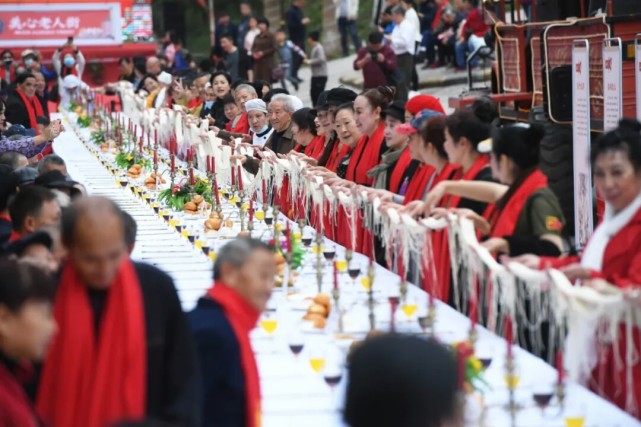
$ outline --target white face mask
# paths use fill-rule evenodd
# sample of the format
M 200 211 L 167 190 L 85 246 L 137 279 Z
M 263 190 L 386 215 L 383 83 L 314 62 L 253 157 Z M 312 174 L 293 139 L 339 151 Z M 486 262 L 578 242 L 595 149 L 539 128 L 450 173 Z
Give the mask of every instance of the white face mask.
M 214 103 L 214 101 L 205 101 L 204 106 L 204 108 L 208 109 L 212 107 Z
M 34 60 L 32 58 L 28 58 L 24 60 L 25 66 L 30 67 L 32 65 L 33 65 Z
M 66 67 L 72 67 L 75 65 L 75 61 L 74 58 L 68 57 L 66 59 L 65 57 L 63 62 Z

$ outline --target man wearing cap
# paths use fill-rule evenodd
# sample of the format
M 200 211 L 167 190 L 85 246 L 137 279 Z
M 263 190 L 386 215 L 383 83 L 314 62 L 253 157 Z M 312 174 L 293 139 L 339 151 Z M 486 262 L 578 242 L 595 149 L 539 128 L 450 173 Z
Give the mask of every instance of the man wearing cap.
M 19 124 L 27 128 L 37 131 L 38 127 L 36 117 L 45 115 L 41 105 L 36 96 L 36 79 L 34 75 L 28 71 L 19 75 L 16 80 L 16 90 L 9 95 L 6 105 L 6 120 L 12 124 Z
M 0 164 L 0 244 L 8 241 L 12 233 L 12 223 L 8 207 L 10 198 L 16 194 L 19 183 L 18 177 L 13 173 L 13 169 L 9 166 Z
M 41 174 L 34 180 L 34 184 L 52 190 L 60 191 L 68 196 L 72 199 L 82 194 L 81 190 L 78 187 L 78 183 L 66 179 L 66 177 L 60 170 L 52 170 Z
M 0 253 L 4 255 L 15 256 L 22 261 L 33 264 L 52 274 L 57 273 L 59 265 L 52 252 L 53 244 L 53 240 L 49 233 L 45 231 L 36 231 L 17 240 L 5 244 L 0 247 Z
M 9 240 L 13 241 L 17 240 L 24 235 L 31 233 L 47 225 L 59 225 L 61 217 L 61 209 L 56 200 L 55 194 L 48 189 L 38 186 L 33 185 L 22 188 L 9 205 L 9 211 L 13 230 Z
M 250 127 L 250 134 L 252 138 L 252 144 L 259 147 L 264 147 L 274 131 L 268 119 L 268 112 L 267 107 L 264 101 L 260 99 L 251 99 L 245 103 L 245 107 Z

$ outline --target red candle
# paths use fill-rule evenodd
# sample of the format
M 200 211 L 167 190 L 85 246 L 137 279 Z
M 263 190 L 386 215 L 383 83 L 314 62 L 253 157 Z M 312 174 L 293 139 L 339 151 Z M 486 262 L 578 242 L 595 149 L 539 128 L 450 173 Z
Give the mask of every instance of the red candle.
M 213 189 L 212 190 L 214 191 L 216 203 L 219 207 L 220 205 L 220 203 L 219 194 L 217 181 L 214 177 L 213 185 Z
M 243 183 L 241 171 L 241 167 L 240 165 L 236 168 L 238 168 L 237 173 L 238 178 L 238 182 L 239 190 L 242 191 L 243 189 Z
M 564 375 L 563 358 L 563 354 L 561 350 L 558 350 L 556 356 L 556 366 L 558 374 L 557 383 L 559 385 L 561 385 L 563 381 Z
M 211 160 L 212 169 L 212 173 L 216 173 L 215 156 L 212 156 L 212 162 Z
M 194 173 L 193 166 L 190 166 L 189 169 L 190 185 L 194 185 L 195 183 Z
M 153 162 L 154 166 L 157 166 L 158 162 L 157 150 L 155 148 L 153 151 Z
M 507 353 L 508 357 L 512 357 L 513 334 L 513 327 L 512 320 L 511 316 L 507 315 L 505 317 L 506 336 L 507 346 Z
M 333 262 L 334 285 L 334 289 L 338 289 L 338 273 L 337 262 L 335 259 Z
M 249 219 L 250 223 L 253 219 L 253 208 L 254 210 L 253 204 L 253 200 L 250 199 L 248 211 L 249 217 Z
M 394 333 L 395 331 L 395 315 L 397 304 L 397 299 L 392 297 L 389 298 L 390 308 L 390 332 Z
M 469 304 L 469 316 L 471 320 L 471 327 L 473 330 L 476 326 L 478 315 L 478 300 L 477 296 L 478 288 L 477 289 L 478 282 L 478 278 L 475 278 L 472 291 L 470 295 Z
M 157 129 L 154 129 L 154 141 L 155 145 L 158 145 L 158 136 Z
M 235 184 L 235 170 L 232 164 L 231 169 L 231 185 L 234 186 Z
M 139 140 L 139 152 L 142 153 L 143 151 L 143 137 L 141 136 Z
M 266 180 L 263 176 L 262 181 L 262 190 L 263 204 L 266 205 L 267 205 L 268 201 L 267 200 L 267 191 L 266 184 Z
M 286 238 L 287 250 L 290 254 L 292 251 L 292 239 L 290 227 L 290 223 L 288 222 L 286 224 L 285 236 Z
M 175 172 L 175 154 L 174 156 L 173 153 L 170 155 L 171 161 L 171 172 Z

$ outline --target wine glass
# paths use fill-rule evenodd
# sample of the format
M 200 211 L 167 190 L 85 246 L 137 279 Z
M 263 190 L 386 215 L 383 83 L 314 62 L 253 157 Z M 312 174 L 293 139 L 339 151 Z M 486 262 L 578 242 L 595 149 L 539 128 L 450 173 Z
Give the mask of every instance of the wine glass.
M 507 368 L 504 377 L 504 381 L 508 389 L 512 391 L 516 390 L 519 384 L 520 380 L 520 374 L 518 366 L 514 361 L 514 368 L 512 373 L 507 372 Z
M 272 226 L 274 218 L 272 217 L 274 216 L 267 217 L 269 216 L 265 216 L 264 221 L 267 226 L 270 227 Z
M 479 361 L 482 365 L 484 370 L 487 370 L 491 364 L 493 359 L 493 347 L 485 342 L 481 341 L 476 344 L 475 349 L 475 356 Z
M 261 327 L 269 336 L 269 337 L 273 339 L 274 334 L 278 326 L 278 321 L 275 315 L 275 310 L 269 310 L 269 309 L 264 312 L 263 317 L 260 322 Z
M 304 338 L 299 331 L 294 331 L 296 332 L 291 333 L 288 339 L 288 345 L 290 350 L 296 359 L 298 358 L 304 347 Z
M 352 279 L 353 283 L 354 286 L 356 282 L 356 280 L 360 275 L 361 274 L 361 270 L 357 263 L 353 262 L 352 265 L 349 266 L 348 270 L 348 274 L 351 279 Z
M 323 371 L 323 377 L 326 383 L 330 388 L 333 391 L 340 382 L 342 378 L 343 374 L 343 370 L 340 364 L 333 360 L 327 363 Z
M 408 321 L 411 321 L 413 317 L 417 310 L 418 306 L 415 295 L 407 295 L 401 306 L 401 309 Z
M 361 277 L 361 284 L 367 293 L 369 291 L 371 287 L 370 279 L 368 276 L 365 276 Z
M 328 264 L 328 266 L 332 266 L 332 262 L 335 257 L 336 253 L 335 247 L 331 246 L 327 246 L 323 251 L 323 255 Z
M 309 352 L 309 362 L 312 369 L 315 373 L 320 374 L 324 370 L 326 362 L 326 357 L 324 349 L 319 347 L 312 347 Z
M 585 423 L 586 413 L 586 408 L 585 403 L 575 398 L 566 401 L 563 411 L 565 423 L 566 427 L 583 427 Z
M 542 417 L 545 417 L 545 410 L 549 405 L 555 393 L 555 387 L 550 383 L 545 383 L 543 382 L 539 384 L 535 384 L 532 391 L 533 399 L 538 407 L 540 408 Z
M 305 247 L 310 247 L 312 243 L 313 239 L 312 237 L 308 235 L 304 235 L 301 239 L 301 241 Z

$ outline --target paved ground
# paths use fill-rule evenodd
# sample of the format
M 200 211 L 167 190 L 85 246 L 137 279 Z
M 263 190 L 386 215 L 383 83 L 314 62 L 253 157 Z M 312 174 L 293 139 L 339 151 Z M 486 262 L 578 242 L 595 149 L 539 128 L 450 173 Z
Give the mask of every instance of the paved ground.
M 420 92 L 430 94 L 439 98 L 447 110 L 447 98 L 459 96 L 467 87 L 467 76 L 465 72 L 457 73 L 451 68 L 442 68 L 434 70 L 422 70 L 418 66 Z M 348 87 L 358 92 L 362 89 L 362 72 L 353 70 L 353 63 L 355 55 L 330 61 L 328 65 L 329 75 L 326 89 L 341 86 Z M 306 107 L 311 105 L 310 94 L 310 87 L 311 73 L 309 67 L 303 67 L 299 72 L 299 77 L 303 79 L 298 91 L 294 91 L 292 86 L 288 83 L 288 91 L 300 97 Z M 482 69 L 474 72 L 479 77 L 483 75 Z M 477 87 L 483 83 L 476 83 Z

